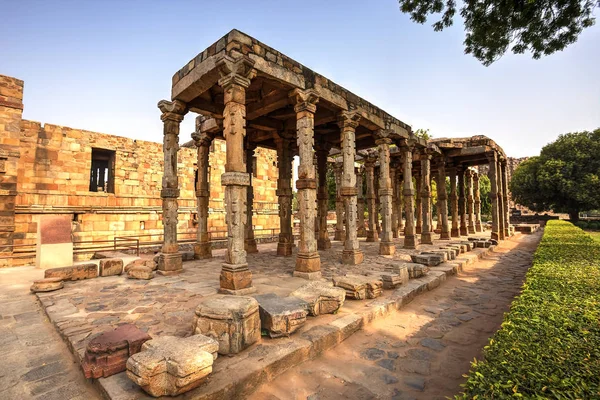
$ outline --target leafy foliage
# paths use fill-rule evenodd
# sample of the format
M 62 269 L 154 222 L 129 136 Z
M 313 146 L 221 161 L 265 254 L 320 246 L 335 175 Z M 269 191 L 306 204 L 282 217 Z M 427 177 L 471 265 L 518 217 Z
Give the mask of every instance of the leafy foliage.
M 463 399 L 540 398 L 582 399 L 600 398 L 600 301 L 600 243 L 594 241 L 582 230 L 565 221 L 551 220 L 547 224 L 542 241 L 535 254 L 533 266 L 528 271 L 521 295 L 512 303 L 510 312 L 506 314 L 500 330 L 493 337 L 484 349 L 484 361 L 474 361 L 462 394 L 455 397 Z
M 534 59 L 562 50 L 576 41 L 581 32 L 595 23 L 593 10 L 600 5 L 599 0 L 515 0 L 511 1 L 497 0 L 482 1 L 478 0 L 466 0 L 459 12 L 464 20 L 466 35 L 464 42 L 466 54 L 471 54 L 486 66 L 491 64 L 498 59 L 509 49 L 517 55 L 530 51 Z M 441 14 L 440 19 L 433 24 L 434 31 L 439 31 L 452 26 L 457 9 L 456 0 L 399 0 L 401 11 L 410 14 L 411 20 L 424 25 L 430 15 Z
M 510 182 L 510 190 L 516 202 L 536 211 L 553 210 L 557 212 L 565 212 L 569 213 L 573 222 L 577 222 L 579 212 L 600 207 L 600 140 L 600 128 L 592 132 L 578 132 L 561 135 L 556 141 L 549 144 L 543 148 L 539 157 L 534 157 L 521 163 L 515 171 Z

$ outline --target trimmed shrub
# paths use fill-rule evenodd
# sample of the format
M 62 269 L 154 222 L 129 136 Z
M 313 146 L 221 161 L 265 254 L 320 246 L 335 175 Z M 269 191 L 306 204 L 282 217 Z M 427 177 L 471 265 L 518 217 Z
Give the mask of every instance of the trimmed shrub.
M 514 300 L 499 330 L 484 349 L 484 361 L 474 361 L 462 394 L 457 399 L 547 398 L 568 399 L 583 399 L 600 398 L 600 243 L 594 241 L 584 232 L 567 221 L 551 220 L 546 226 L 543 238 L 534 256 L 534 262 L 527 274 L 522 293 Z

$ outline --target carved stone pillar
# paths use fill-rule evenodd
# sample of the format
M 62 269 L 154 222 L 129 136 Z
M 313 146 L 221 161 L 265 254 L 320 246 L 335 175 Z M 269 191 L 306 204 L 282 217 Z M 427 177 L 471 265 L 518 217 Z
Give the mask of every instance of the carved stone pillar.
M 416 249 L 417 245 L 416 241 L 414 221 L 414 193 L 412 177 L 412 152 L 413 146 L 409 144 L 406 140 L 402 140 L 400 148 L 402 152 L 403 170 L 403 179 L 404 183 L 403 188 L 403 196 L 405 211 L 405 221 L 404 234 L 405 238 L 403 247 L 406 249 Z
M 197 160 L 198 170 L 196 186 L 196 192 L 198 208 L 198 216 L 197 239 L 194 249 L 194 259 L 207 259 L 212 257 L 212 248 L 208 231 L 208 209 L 210 192 L 209 188 L 208 173 L 210 148 L 213 138 L 210 134 L 197 132 L 191 135 L 197 147 Z
M 292 255 L 293 240 L 292 227 L 292 200 L 293 196 L 291 184 L 292 182 L 292 155 L 290 139 L 282 134 L 275 137 L 277 149 L 277 161 L 279 174 L 276 193 L 278 197 L 279 208 L 280 230 L 277 248 L 277 255 L 284 256 L 288 256 Z
M 499 216 L 498 233 L 500 240 L 504 240 L 506 235 L 505 236 L 505 231 L 507 224 L 506 219 L 506 215 L 504 205 L 504 178 L 501 166 L 501 162 L 502 161 L 498 160 L 497 165 L 497 174 L 498 196 L 498 212 Z
M 465 186 L 464 177 L 465 179 L 465 171 L 463 167 L 459 167 L 458 172 L 458 205 L 460 217 L 460 235 L 468 235 L 468 230 L 466 217 L 467 211 L 466 207 Z
M 390 175 L 390 145 L 392 141 L 390 137 L 393 132 L 388 130 L 379 130 L 376 135 L 376 144 L 378 145 L 380 169 L 379 190 L 379 194 L 382 213 L 382 230 L 379 254 L 384 255 L 392 255 L 396 252 L 392 234 L 392 189 Z
M 363 181 L 364 167 L 357 167 L 357 181 L 358 201 L 357 199 L 358 207 L 357 211 L 358 213 L 358 230 L 357 228 L 358 237 L 367 237 L 367 231 L 365 227 L 364 210 L 365 212 L 365 202 L 363 188 Z
M 489 196 L 491 201 L 491 209 L 492 227 L 491 238 L 497 240 L 499 239 L 499 218 L 498 195 L 498 184 L 497 177 L 498 173 L 497 168 L 497 156 L 495 152 L 488 155 L 489 167 L 489 176 L 491 187 Z
M 374 182 L 375 204 L 375 211 L 374 213 L 376 230 L 380 238 L 382 233 L 380 217 L 381 211 L 381 206 L 380 197 L 378 196 L 380 185 L 379 176 L 380 178 L 380 168 L 376 167 L 374 171 Z
M 479 174 L 475 172 L 473 176 L 474 196 L 474 201 L 475 223 L 475 228 L 476 232 L 483 232 L 483 229 L 481 219 L 481 202 L 480 193 Z
M 246 97 L 246 89 L 250 84 L 256 72 L 252 68 L 253 62 L 245 57 L 234 60 L 227 58 L 220 61 L 218 65 L 221 76 L 218 82 L 224 91 L 223 132 L 226 142 L 226 158 L 225 171 L 221 177 L 221 182 L 225 187 L 225 198 L 227 231 L 227 250 L 220 277 L 220 293 L 239 295 L 251 293 L 256 290 L 252 285 L 252 274 L 248 268 L 245 246 L 245 227 L 247 223 L 247 189 L 250 184 L 250 177 L 247 171 L 244 155 L 244 139 L 246 135 L 245 123 L 246 109 L 245 103 Z
M 318 250 L 325 250 L 331 248 L 331 244 L 328 233 L 327 226 L 328 200 L 327 173 L 328 161 L 328 156 L 331 146 L 325 142 L 318 142 L 316 145 L 318 180 L 317 204 L 319 227 L 317 243 Z
M 470 168 L 465 171 L 466 182 L 467 198 L 467 208 L 468 230 L 468 234 L 475 234 L 475 220 L 474 199 L 473 176 L 473 172 Z
M 425 151 L 421 156 L 421 191 L 419 194 L 421 198 L 422 216 L 421 244 L 433 244 L 432 237 L 431 214 L 431 186 L 430 161 L 432 156 L 429 152 Z
M 374 166 L 376 161 L 376 157 L 370 157 L 365 159 L 365 167 L 367 183 L 367 197 L 368 219 L 368 228 L 366 242 L 374 242 L 378 241 L 378 233 L 376 229 L 376 215 L 377 211 L 376 208 L 374 180 Z
M 253 202 L 254 198 L 253 189 L 253 161 L 256 145 L 246 140 L 245 146 L 246 152 L 246 170 L 250 179 L 250 183 L 247 189 L 247 199 L 246 203 L 247 209 L 246 216 L 247 214 L 247 220 L 245 228 L 245 249 L 247 253 L 258 253 L 257 244 L 254 237 L 253 218 Z
M 510 237 L 510 211 L 508 189 L 508 172 L 506 159 L 501 162 L 502 179 L 503 195 L 503 208 L 505 217 L 504 218 L 504 230 L 505 238 Z
M 451 236 L 448 218 L 448 205 L 447 198 L 448 200 L 446 185 L 446 178 L 445 161 L 446 160 L 442 159 L 439 161 L 437 174 L 438 178 L 437 190 L 438 202 L 438 206 L 441 223 L 440 230 L 440 240 L 449 240 Z
M 182 271 L 182 257 L 178 250 L 177 234 L 178 212 L 178 200 L 179 194 L 177 169 L 179 142 L 180 123 L 183 119 L 186 111 L 186 105 L 178 100 L 171 102 L 163 100 L 157 104 L 162 113 L 161 118 L 163 122 L 163 143 L 164 163 L 161 194 L 163 215 L 164 240 L 158 264 L 158 273 L 164 275 L 173 275 Z
M 343 168 L 343 163 L 336 161 L 334 164 L 334 174 L 336 186 L 336 227 L 334 235 L 334 240 L 339 241 L 345 241 L 344 207 L 343 200 L 341 193 L 342 180 Z
M 397 201 L 398 197 L 398 188 L 396 182 L 396 166 L 394 163 L 390 163 L 390 178 L 392 194 L 391 213 L 391 229 L 393 238 L 398 238 L 398 216 L 397 212 L 398 210 L 396 206 Z
M 338 124 L 341 130 L 341 136 L 343 163 L 342 184 L 340 192 L 343 198 L 345 208 L 346 234 L 342 256 L 342 262 L 345 264 L 354 265 L 362 263 L 364 257 L 363 253 L 359 250 L 359 245 L 357 233 L 357 196 L 355 166 L 354 168 L 356 151 L 355 138 L 355 131 L 358 126 L 360 117 L 359 113 L 351 112 L 343 112 L 338 115 Z
M 298 190 L 300 226 L 300 239 L 298 245 L 298 252 L 294 276 L 310 279 L 317 279 L 321 278 L 320 261 L 314 230 L 316 215 L 316 191 L 315 170 L 313 162 L 314 154 L 314 114 L 316 110 L 316 104 L 319 98 L 316 92 L 312 89 L 306 90 L 294 89 L 290 94 L 296 114 L 297 141 L 299 156 L 298 179 L 295 186 Z
M 452 224 L 450 233 L 451 237 L 460 237 L 459 226 L 459 216 L 457 188 L 457 169 L 453 167 L 449 168 L 450 188 L 450 204 L 451 218 Z
M 415 230 L 417 234 L 422 234 L 422 212 L 421 185 L 422 187 L 421 177 L 420 173 L 415 173 L 416 193 L 417 194 L 416 198 L 415 203 L 416 223 Z
M 397 200 L 395 206 L 397 208 L 398 224 L 398 238 L 402 235 L 404 231 L 403 210 L 403 184 L 402 175 L 403 165 L 400 161 L 397 166 L 396 180 L 395 185 L 397 189 Z

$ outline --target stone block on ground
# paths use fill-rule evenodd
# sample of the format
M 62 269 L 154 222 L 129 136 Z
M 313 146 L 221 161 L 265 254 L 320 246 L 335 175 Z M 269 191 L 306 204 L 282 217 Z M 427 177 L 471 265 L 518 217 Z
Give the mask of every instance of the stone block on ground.
M 490 239 L 487 241 L 489 241 L 491 245 L 498 245 L 498 240 L 494 239 Z
M 334 276 L 333 279 L 334 286 L 342 288 L 346 291 L 346 298 L 354 299 L 358 300 L 375 298 L 381 295 L 383 284 L 381 279 L 377 277 L 372 277 L 357 275 L 348 275 L 344 276 Z
M 445 262 L 449 260 L 448 253 L 448 252 L 440 250 L 433 250 L 429 251 L 425 251 L 420 254 L 427 255 L 433 255 L 441 257 L 441 262 Z
M 141 350 L 143 343 L 151 339 L 148 334 L 142 331 L 134 325 L 130 324 L 124 324 L 113 330 L 105 332 L 93 339 L 88 343 L 82 364 L 83 371 L 86 378 L 96 378 L 107 377 L 125 371 L 126 367 L 127 359 Z
M 44 278 L 46 279 L 35 280 L 29 290 L 34 293 L 39 292 L 47 292 L 56 290 L 60 289 L 64 287 L 63 280 L 60 278 Z
M 137 279 L 148 280 L 153 278 L 154 276 L 154 272 L 149 268 L 145 266 L 138 265 L 138 266 L 131 267 L 127 273 L 127 277 L 131 279 Z
M 467 250 L 467 252 L 472 251 L 474 248 L 475 247 L 473 242 L 471 241 L 462 241 L 461 244 L 466 246 Z
M 261 328 L 268 331 L 270 337 L 288 336 L 294 332 L 305 323 L 308 312 L 308 305 L 305 301 L 295 297 L 282 297 L 278 296 L 274 293 L 267 293 L 269 294 L 258 295 L 254 297 L 259 302 L 259 311 L 261 323 Z
M 198 387 L 212 371 L 213 363 L 215 359 L 215 352 L 219 345 L 213 339 L 200 335 L 195 335 L 185 338 L 170 336 L 165 336 L 145 342 L 142 347 L 142 351 L 129 358 L 127 362 L 127 376 L 149 394 L 154 397 L 167 396 L 177 396 Z
M 137 259 L 128 263 L 124 268 L 124 272 L 126 273 L 132 268 L 136 266 L 144 266 L 150 268 L 154 272 L 157 268 L 157 262 L 152 259 Z
M 323 314 L 331 314 L 337 312 L 342 306 L 345 300 L 346 292 L 344 289 L 338 287 L 334 287 L 332 282 L 314 281 L 301 286 L 290 294 L 291 297 L 296 297 L 307 302 L 309 315 L 316 316 Z
M 96 278 L 98 275 L 98 265 L 91 263 L 87 264 L 83 264 L 66 267 L 53 268 L 45 270 L 45 278 L 59 278 L 65 281 L 72 281 L 86 279 Z
M 201 334 L 215 339 L 219 344 L 219 354 L 237 354 L 259 340 L 261 331 L 258 301 L 251 297 L 230 295 L 216 295 L 207 298 L 196 307 L 193 328 L 195 334 Z
M 406 268 L 409 278 L 410 279 L 414 279 L 419 278 L 428 274 L 429 272 L 429 267 L 425 265 L 417 263 L 398 263 L 396 264 L 390 264 L 386 267 L 386 271 L 391 272 L 397 272 L 402 268 Z
M 454 260 L 460 253 L 460 248 L 452 246 L 444 246 L 440 247 L 441 250 L 448 251 L 449 257 L 450 260 Z
M 438 255 L 424 254 L 418 254 L 414 255 L 411 255 L 411 259 L 412 263 L 416 263 L 421 264 L 428 266 L 436 266 L 443 262 L 443 257 Z
M 107 259 L 106 258 L 99 261 L 99 275 L 103 277 L 109 276 L 120 275 L 123 273 L 123 260 L 119 258 L 115 258 Z

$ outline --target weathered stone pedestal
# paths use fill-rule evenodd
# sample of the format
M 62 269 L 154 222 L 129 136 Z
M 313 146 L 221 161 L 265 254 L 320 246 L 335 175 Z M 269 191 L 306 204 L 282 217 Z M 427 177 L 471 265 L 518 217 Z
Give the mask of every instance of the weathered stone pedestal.
M 320 261 L 320 257 L 318 253 L 314 253 L 310 254 L 299 254 L 297 255 L 295 271 L 294 270 L 293 276 L 309 280 L 317 280 L 321 278 Z
M 283 297 L 277 296 L 274 292 L 262 295 L 254 296 L 259 304 L 259 310 L 261 322 L 261 328 L 268 331 L 270 337 L 273 338 L 284 336 L 288 336 L 301 327 L 306 321 L 308 310 L 308 304 L 304 301 L 295 297 Z
M 331 282 L 315 281 L 306 284 L 291 293 L 289 297 L 296 297 L 308 303 L 308 307 L 309 315 L 316 316 L 323 314 L 327 314 L 334 313 L 341 308 L 344 302 L 346 293 L 344 289 L 335 287 Z
M 179 274 L 182 270 L 182 257 L 180 253 L 168 253 L 170 254 L 161 253 L 158 259 L 158 267 L 157 274 L 165 276 L 170 276 Z
M 41 292 L 47 292 L 57 290 L 63 288 L 64 286 L 62 278 L 58 277 L 53 278 L 47 278 L 39 280 L 35 280 L 29 290 L 34 293 Z
M 223 263 L 220 276 L 220 284 L 219 293 L 223 294 L 236 295 L 242 296 L 256 292 L 256 288 L 252 286 L 252 274 L 247 264 L 229 264 Z

